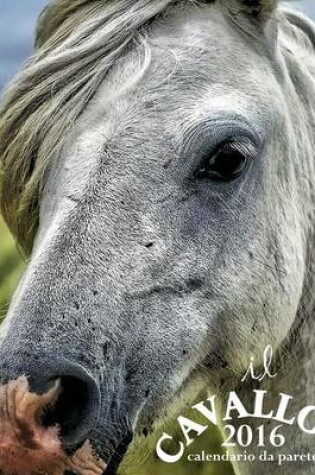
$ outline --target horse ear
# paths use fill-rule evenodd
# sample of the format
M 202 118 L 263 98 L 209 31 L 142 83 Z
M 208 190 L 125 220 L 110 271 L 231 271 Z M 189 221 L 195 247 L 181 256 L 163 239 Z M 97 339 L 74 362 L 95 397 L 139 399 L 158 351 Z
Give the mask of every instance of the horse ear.
M 265 25 L 270 18 L 271 18 L 273 13 L 277 8 L 278 0 L 222 0 L 226 8 L 233 19 L 237 21 L 238 18 L 246 16 L 249 19 L 261 25 Z

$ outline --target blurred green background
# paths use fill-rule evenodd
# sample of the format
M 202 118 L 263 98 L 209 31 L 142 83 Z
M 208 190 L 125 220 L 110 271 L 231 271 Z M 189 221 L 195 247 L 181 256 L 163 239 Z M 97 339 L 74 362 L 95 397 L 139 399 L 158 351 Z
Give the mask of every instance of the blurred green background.
M 0 319 L 2 319 L 6 312 L 11 295 L 15 288 L 23 269 L 23 261 L 15 245 L 14 241 L 3 220 L 0 215 Z
M 188 462 L 187 457 L 190 454 L 201 454 L 203 450 L 208 454 L 222 454 L 221 444 L 221 440 L 216 428 L 211 425 L 208 430 L 193 442 L 186 451 L 180 462 L 173 464 L 167 464 L 159 460 L 155 452 L 156 440 L 165 432 L 172 436 L 175 441 L 170 443 L 168 448 L 166 443 L 162 446 L 171 454 L 177 454 L 180 441 L 184 442 L 184 438 L 174 419 L 151 436 L 147 440 L 141 439 L 137 444 L 130 452 L 125 459 L 120 471 L 119 475 L 233 475 L 234 473 L 229 463 L 209 462 Z M 187 410 L 180 410 L 180 414 L 190 418 L 194 421 L 207 426 L 206 420 L 201 416 L 196 418 L 196 413 Z M 198 402 L 205 399 L 205 394 L 198 399 Z M 193 431 L 189 437 L 194 437 Z

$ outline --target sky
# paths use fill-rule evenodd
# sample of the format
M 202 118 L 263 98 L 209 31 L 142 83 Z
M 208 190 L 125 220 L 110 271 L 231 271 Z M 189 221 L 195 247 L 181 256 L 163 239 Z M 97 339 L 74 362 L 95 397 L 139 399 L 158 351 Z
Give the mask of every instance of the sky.
M 37 16 L 45 4 L 47 0 L 0 0 L 0 91 L 3 87 L 19 68 L 25 59 L 30 54 L 32 49 L 35 24 Z M 301 0 L 290 2 L 296 5 L 315 20 L 315 0 Z

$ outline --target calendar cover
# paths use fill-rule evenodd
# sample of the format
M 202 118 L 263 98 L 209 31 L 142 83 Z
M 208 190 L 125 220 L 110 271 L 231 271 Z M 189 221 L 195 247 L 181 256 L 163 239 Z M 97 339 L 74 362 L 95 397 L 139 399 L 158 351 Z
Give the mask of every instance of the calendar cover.
M 1 0 L 0 11 L 0 475 L 270 475 L 315 475 L 315 135 L 315 1 L 235 0 Z

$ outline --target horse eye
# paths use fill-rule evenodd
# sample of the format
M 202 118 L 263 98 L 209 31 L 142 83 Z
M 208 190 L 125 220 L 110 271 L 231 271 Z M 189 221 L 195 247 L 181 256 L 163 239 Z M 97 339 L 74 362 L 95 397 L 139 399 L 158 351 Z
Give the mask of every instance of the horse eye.
M 234 142 L 229 141 L 220 146 L 213 155 L 204 159 L 200 167 L 196 170 L 195 175 L 196 178 L 203 179 L 207 178 L 209 179 L 223 181 L 231 181 L 237 178 L 245 171 L 248 161 L 249 156 L 246 152 L 246 147 L 245 147 Z

